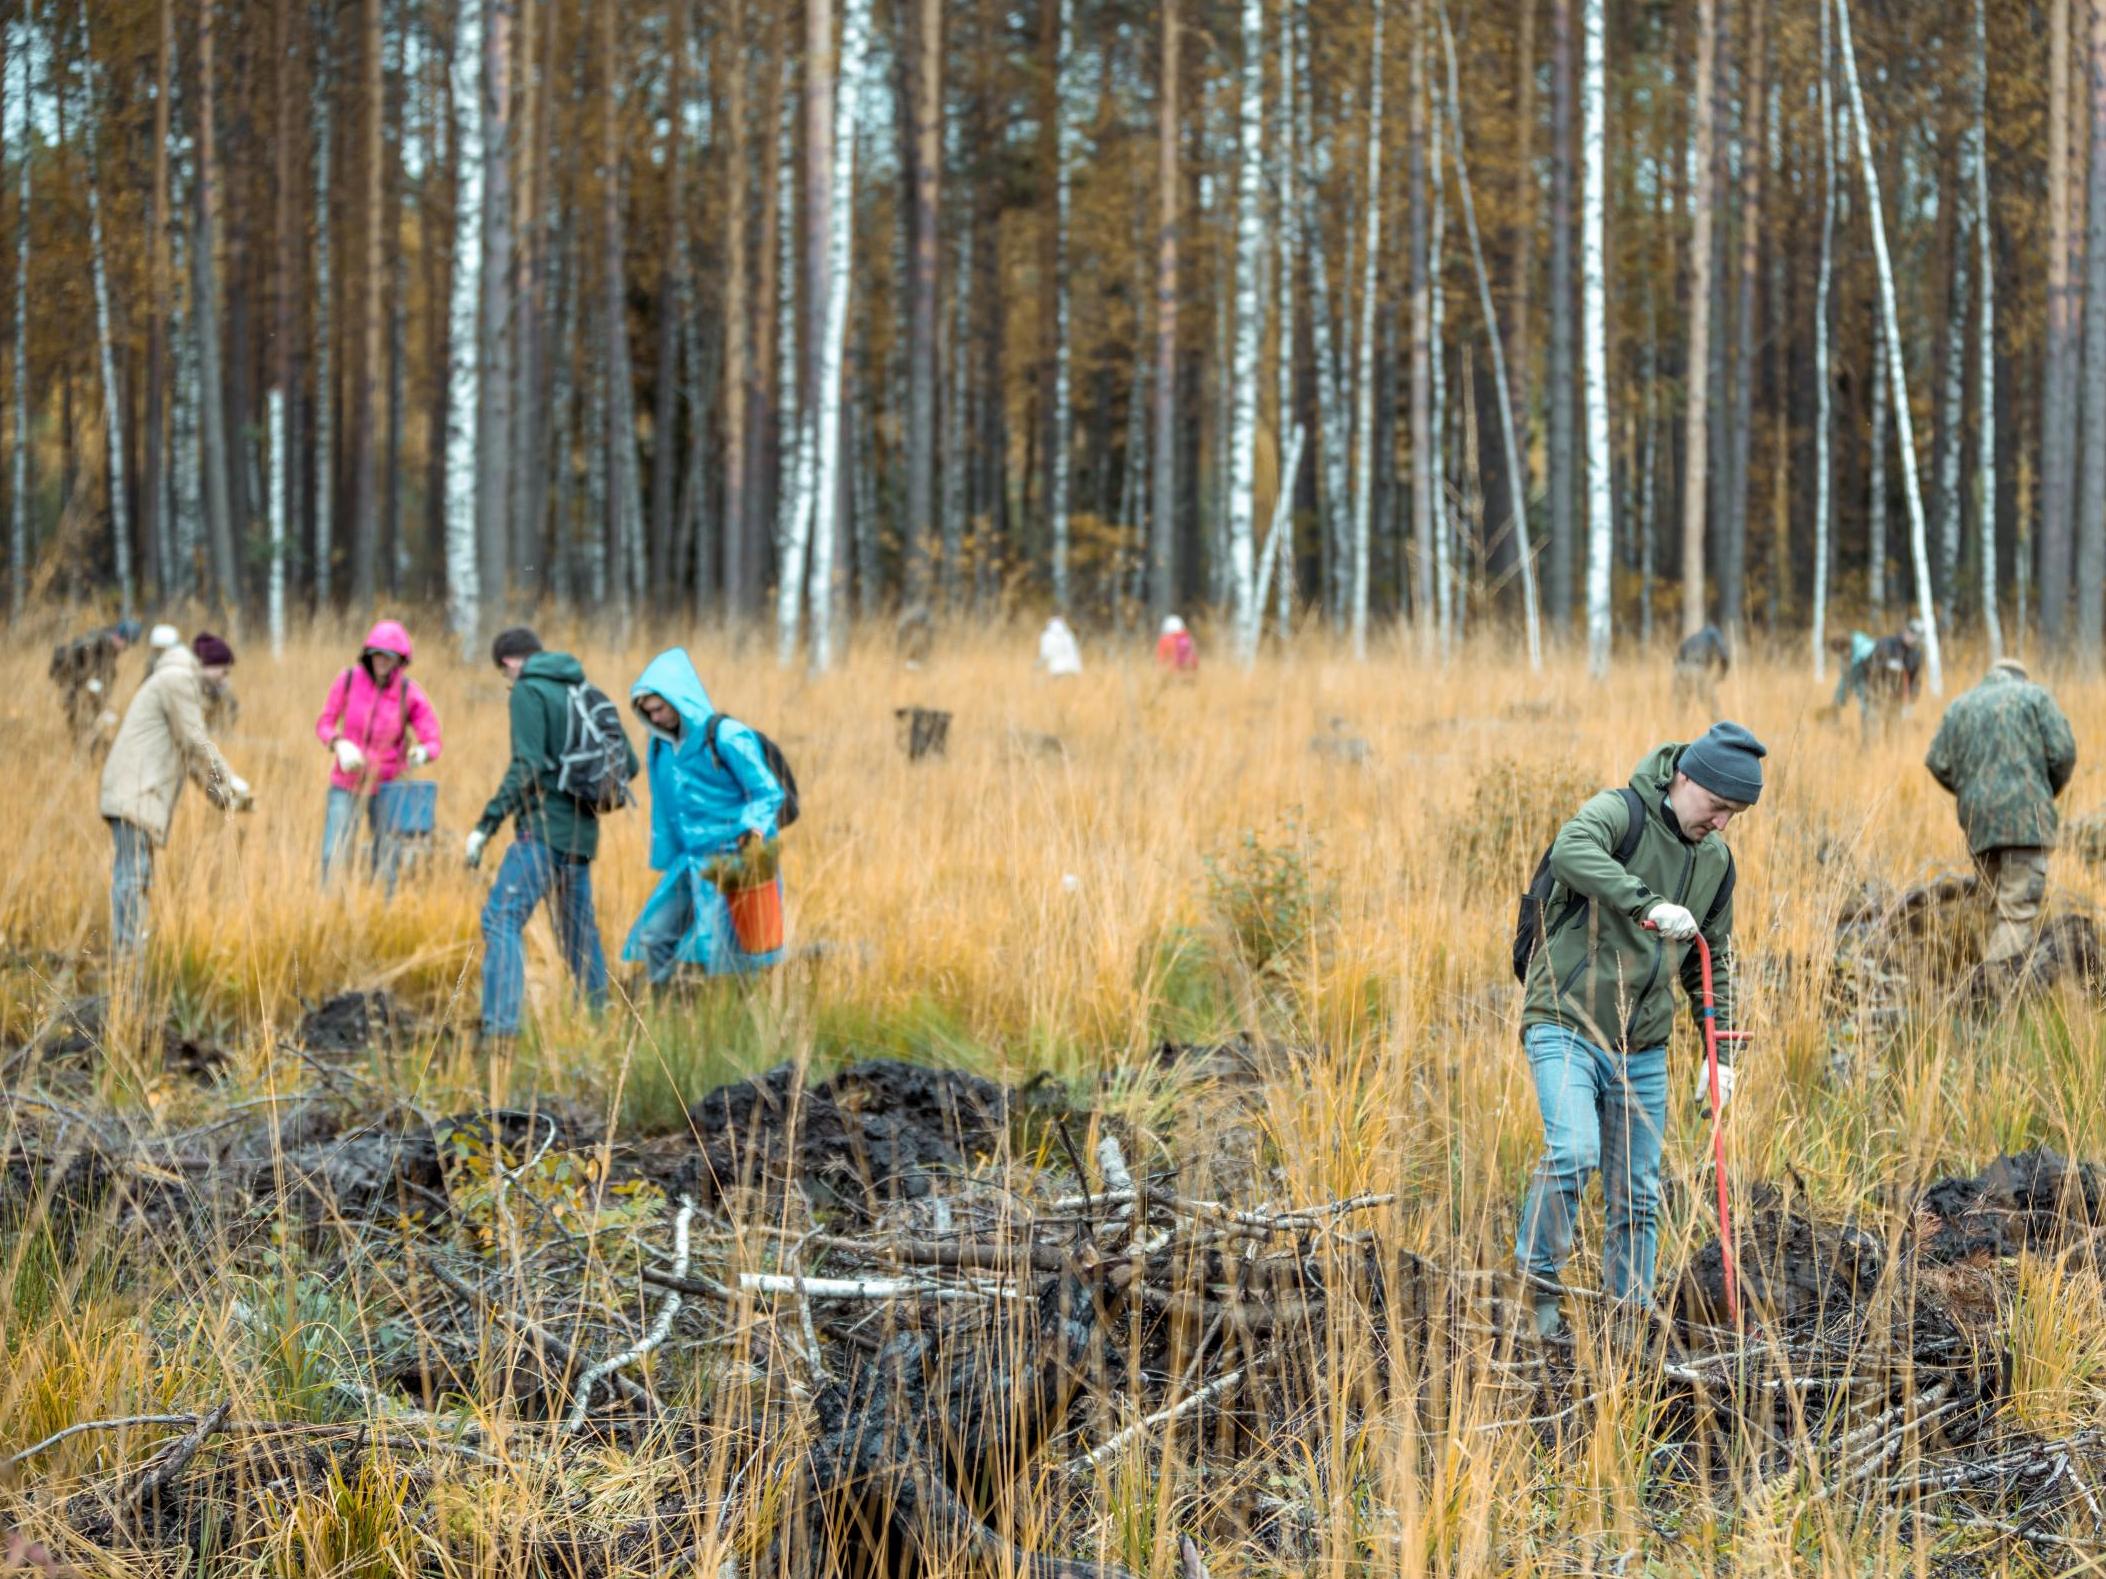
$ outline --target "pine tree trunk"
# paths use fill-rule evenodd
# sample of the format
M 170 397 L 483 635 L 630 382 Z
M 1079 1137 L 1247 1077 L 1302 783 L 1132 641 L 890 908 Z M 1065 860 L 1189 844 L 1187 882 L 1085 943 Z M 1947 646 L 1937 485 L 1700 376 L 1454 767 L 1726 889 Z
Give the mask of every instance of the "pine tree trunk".
M 940 329 L 939 271 L 940 267 L 943 92 L 943 0 L 908 0 L 901 13 L 908 30 L 911 134 L 907 138 L 911 230 L 907 372 L 905 600 L 909 609 L 925 609 L 931 596 L 930 540 L 937 513 L 937 442 Z
M 1572 252 L 1572 166 L 1575 155 L 1573 121 L 1572 0 L 1552 0 L 1552 187 L 1550 289 L 1551 334 L 1547 397 L 1549 419 L 1546 490 L 1549 515 L 1547 590 L 1551 630 L 1560 637 L 1568 632 L 1574 599 L 1575 391 Z
M 504 602 L 511 586 L 510 471 L 512 344 L 516 331 L 513 294 L 514 249 L 511 123 L 512 0 L 483 0 L 480 99 L 467 105 L 468 113 L 479 113 L 482 184 L 477 341 L 477 383 L 475 515 L 478 553 L 478 587 L 483 599 Z
M 644 589 L 642 502 L 636 443 L 633 376 L 628 340 L 621 156 L 616 124 L 622 95 L 616 40 L 617 7 L 609 0 L 602 0 L 599 7 L 602 241 L 602 335 L 603 423 L 600 438 L 606 452 L 608 574 L 624 625 Z
M 1823 177 L 1823 205 L 1814 326 L 1815 444 L 1814 576 L 1810 644 L 1815 681 L 1826 681 L 1826 628 L 1832 524 L 1832 393 L 1830 365 L 1830 329 L 1837 195 L 1833 90 L 1833 48 L 1831 38 L 1831 0 L 1820 0 L 1818 97 Z
M 34 102 L 32 57 L 35 51 L 34 0 L 25 0 L 19 32 L 19 132 L 9 138 L 18 152 L 18 201 L 15 226 L 16 260 L 12 343 L 15 399 L 11 436 L 9 550 L 11 619 L 19 620 L 26 608 L 31 537 L 29 480 L 31 384 L 28 351 L 28 279 L 32 254 L 31 239 Z
M 88 12 L 81 0 L 82 58 L 88 83 L 88 111 L 82 118 L 87 152 L 91 266 L 104 419 L 113 565 L 118 584 L 121 612 L 131 615 L 136 599 L 127 490 L 125 481 L 124 394 L 118 382 L 109 285 L 101 216 L 100 178 L 96 128 L 101 112 L 95 93 L 96 72 L 88 28 Z
M 485 181 L 483 94 L 483 0 L 458 0 L 452 67 L 452 149 L 456 172 L 447 359 L 449 391 L 446 404 L 444 551 L 449 629 L 470 656 L 480 628 L 482 591 L 477 533 L 478 450 L 483 366 L 479 334 L 482 287 Z
M 1235 221 L 1234 320 L 1230 377 L 1229 470 L 1227 496 L 1228 562 L 1236 659 L 1247 667 L 1254 661 L 1262 619 L 1255 581 L 1255 472 L 1260 340 L 1264 315 L 1260 292 L 1263 241 L 1260 196 L 1263 144 L 1264 0 L 1241 0 L 1240 142 Z
M 1437 644 L 1443 663 L 1451 659 L 1454 649 L 1454 568 L 1457 558 L 1454 549 L 1448 478 L 1448 457 L 1444 274 L 1446 230 L 1446 196 L 1443 148 L 1443 121 L 1449 110 L 1437 88 L 1431 93 L 1429 138 L 1426 147 L 1432 193 L 1429 305 L 1430 456 L 1428 469 L 1432 482 L 1434 525 L 1434 589 Z
M 1318 210 L 1317 145 L 1313 135 L 1308 0 L 1294 0 L 1297 16 L 1294 63 L 1299 88 L 1296 107 L 1298 137 L 1303 163 L 1300 174 L 1300 229 L 1309 250 L 1311 349 L 1318 418 L 1318 504 L 1323 563 L 1321 606 L 1334 616 L 1342 606 L 1342 566 L 1350 516 L 1349 456 L 1349 419 L 1335 337 L 1325 233 Z
M 1072 463 L 1072 363 L 1070 328 L 1069 236 L 1071 201 L 1071 132 L 1068 122 L 1069 77 L 1072 54 L 1073 0 L 1050 0 L 1056 16 L 1051 125 L 1055 204 L 1052 241 L 1052 296 L 1053 344 L 1047 478 L 1054 606 L 1064 614 L 1070 611 L 1070 502 Z M 1244 161 L 1251 162 L 1250 66 L 1245 67 Z M 1241 180 L 1251 186 L 1251 204 L 1255 208 L 1255 179 L 1247 173 Z M 1244 0 L 1246 19 L 1253 3 L 1262 8 L 1262 0 Z M 1237 290 L 1243 290 L 1240 267 Z
M 358 358 L 354 433 L 353 603 L 360 611 L 372 605 L 379 592 L 382 508 L 380 382 L 383 352 L 383 310 L 382 283 L 385 260 L 383 28 L 381 0 L 363 0 L 362 40 L 364 117 L 363 160 L 365 253 L 360 274 L 360 352 Z M 471 100 L 464 113 L 475 114 L 477 104 Z
M 1886 336 L 1887 363 L 1894 394 L 1893 406 L 1910 526 L 1919 616 L 1922 621 L 1926 681 L 1931 695 L 1942 695 L 1942 663 L 1938 627 L 1931 585 L 1926 523 L 1918 475 L 1892 265 L 1887 239 L 1878 173 L 1872 157 L 1869 128 L 1855 60 L 1848 0 L 1838 0 L 1838 35 L 1872 233 Z M 2106 67 L 2106 20 L 2097 27 L 2100 62 Z M 2106 141 L 2106 114 L 2102 114 L 2100 137 Z M 2102 339 L 2106 339 L 2106 320 L 2102 320 Z
M 1178 502 L 1176 495 L 1177 406 L 1178 228 L 1178 186 L 1180 0 L 1161 0 L 1161 58 L 1158 97 L 1158 195 L 1160 215 L 1157 243 L 1153 458 L 1152 539 L 1150 594 L 1151 616 L 1158 621 L 1170 611 L 1176 595 Z
M 2049 237 L 2046 276 L 2046 363 L 2041 420 L 2037 600 L 2041 637 L 2051 649 L 2060 649 L 2068 610 L 2077 397 L 2079 330 L 2071 263 L 2075 237 L 2071 213 L 2070 0 L 2049 0 L 2049 102 L 2047 196 Z
M 232 487 L 221 353 L 216 242 L 218 208 L 214 108 L 216 95 L 215 0 L 202 0 L 198 31 L 199 87 L 197 107 L 196 235 L 192 244 L 193 294 L 192 328 L 197 340 L 204 494 L 214 581 L 214 611 L 229 614 L 240 605 L 239 569 L 234 538 Z
M 1277 154 L 1275 184 L 1277 322 L 1276 365 L 1277 386 L 1275 432 L 1282 436 L 1299 423 L 1296 411 L 1296 273 L 1300 248 L 1296 176 L 1297 146 L 1297 93 L 1296 0 L 1280 0 L 1279 101 L 1276 120 Z M 1283 642 L 1290 636 L 1296 577 L 1292 502 L 1290 497 L 1287 541 L 1279 550 L 1282 560 L 1276 585 L 1276 627 Z
M 1513 518 L 1516 557 L 1521 585 L 1526 641 L 1532 671 L 1541 669 L 1541 630 L 1534 575 L 1534 560 L 1527 516 L 1526 461 L 1517 437 L 1514 394 L 1509 381 L 1503 339 L 1493 299 L 1474 202 L 1462 133 L 1460 114 L 1449 117 L 1450 154 L 1453 159 L 1478 290 L 1479 304 L 1493 364 L 1495 398 L 1499 409 Z M 1441 21 L 1448 101 L 1461 105 L 1453 36 L 1444 9 Z
M 2078 655 L 2087 666 L 2096 666 L 2101 657 L 2102 585 L 2106 585 L 2106 2 L 2093 0 L 2090 34 L 2090 125 L 2091 147 L 2087 224 L 2089 233 L 2085 266 L 2088 277 L 2084 307 L 2083 416 L 2075 590 L 2077 607 L 2076 636 Z
M 1720 622 L 1736 640 L 1744 622 L 1753 423 L 1753 390 L 1757 381 L 1755 331 L 1761 256 L 1766 93 L 1768 0 L 1745 0 L 1749 13 L 1745 90 L 1739 119 L 1744 132 L 1739 141 L 1741 178 L 1740 249 L 1734 357 L 1735 375 L 1729 382 L 1732 406 L 1724 461 L 1725 506 L 1718 577 Z
M 1432 285 L 1430 204 L 1428 187 L 1427 92 L 1424 34 L 1424 0 L 1413 0 L 1410 18 L 1410 100 L 1408 126 L 1411 328 L 1409 402 L 1412 456 L 1411 510 L 1415 543 L 1412 611 L 1422 658 L 1433 655 L 1437 634 L 1434 616 L 1435 516 L 1438 486 L 1432 428 Z
M 748 57 L 744 0 L 729 0 L 727 44 L 715 54 L 724 76 L 723 96 L 726 109 L 725 284 L 724 307 L 725 351 L 722 394 L 724 403 L 721 510 L 723 614 L 729 623 L 744 619 L 749 609 L 748 479 L 750 475 L 748 405 L 752 367 L 747 211 L 750 180 L 750 136 L 747 124 Z M 697 618 L 705 618 L 698 587 Z
M 268 625 L 274 658 L 282 656 L 285 628 L 291 499 L 296 496 L 291 474 L 293 440 L 291 432 L 292 408 L 298 397 L 296 221 L 304 204 L 303 183 L 295 183 L 295 119 L 296 93 L 293 0 L 275 0 L 276 189 L 274 195 L 276 239 L 271 289 L 276 359 L 274 386 L 267 399 L 268 473 L 266 500 L 271 545 L 267 603 Z
M 649 604 L 660 610 L 670 607 L 676 590 L 673 572 L 678 447 L 677 443 L 680 342 L 686 249 L 685 170 L 688 0 L 667 0 L 668 24 L 667 107 L 663 157 L 666 174 L 664 220 L 667 236 L 662 256 L 657 305 L 657 362 L 654 394 L 649 529 Z
M 1369 610 L 1371 541 L 1374 507 L 1374 414 L 1376 290 L 1380 244 L 1384 63 L 1384 0 L 1373 0 L 1373 30 L 1370 63 L 1366 185 L 1363 200 L 1366 223 L 1365 263 L 1361 295 L 1356 398 L 1355 471 L 1350 617 L 1352 650 L 1355 659 L 1365 659 Z
M 168 459 L 165 441 L 168 369 L 170 180 L 174 54 L 173 0 L 158 0 L 153 172 L 149 231 L 146 241 L 149 309 L 143 468 L 142 472 L 143 538 L 149 558 L 148 578 L 166 602 L 180 595 L 180 574 L 174 562 Z M 0 59 L 0 77 L 4 77 L 4 59 Z
M 1585 393 L 1585 449 L 1588 485 L 1588 531 L 1587 618 L 1590 673 L 1598 679 L 1607 675 L 1611 649 L 1613 528 L 1608 398 L 1605 215 L 1608 199 L 1605 159 L 1606 127 L 1605 0 L 1582 0 L 1582 180 L 1581 213 L 1582 369 Z
M 1974 0 L 1975 94 L 1973 141 L 1974 208 L 1979 282 L 1979 320 L 1977 350 L 1977 497 L 1981 600 L 1985 634 L 1993 660 L 2004 655 L 1997 582 L 1997 503 L 1995 373 L 1995 305 L 1992 233 L 1986 131 L 1988 68 L 1985 0 Z
M 331 221 L 332 82 L 329 70 L 332 50 L 327 7 L 323 7 L 314 95 L 315 139 L 313 224 L 316 282 L 313 308 L 315 357 L 314 480 L 314 598 L 317 609 L 327 609 L 332 602 L 334 557 L 335 439 L 336 391 L 335 387 Z
M 1513 260 L 1510 319 L 1502 355 L 1513 377 L 1511 425 L 1523 448 L 1519 472 L 1526 480 L 1532 467 L 1533 296 L 1541 205 L 1535 150 L 1539 106 L 1537 102 L 1537 26 L 1542 0 L 1518 0 L 1520 15 L 1516 32 L 1517 83 L 1515 125 L 1518 142 L 1514 164 L 1513 234 L 1508 247 Z M 1454 81 L 1450 82 L 1451 100 L 1455 105 L 1451 137 L 1461 139 L 1462 101 L 1453 97 Z M 1442 12 L 1443 28 L 1447 28 L 1446 10 Z
M 1684 431 L 1684 487 L 1682 505 L 1682 625 L 1685 638 L 1705 625 L 1705 540 L 1709 423 L 1707 373 L 1710 357 L 1714 211 L 1714 87 L 1716 74 L 1717 0 L 1699 0 L 1697 71 L 1692 91 L 1695 99 L 1695 144 L 1692 155 L 1695 181 L 1689 292 Z
M 179 585 L 186 595 L 195 592 L 204 538 L 204 511 L 199 422 L 200 363 L 198 341 L 179 292 L 174 295 L 170 324 L 172 394 L 170 420 L 172 540 L 180 573 Z M 190 270 L 191 238 L 181 225 L 175 226 L 171 270 L 178 279 Z M 172 206 L 182 208 L 180 198 Z

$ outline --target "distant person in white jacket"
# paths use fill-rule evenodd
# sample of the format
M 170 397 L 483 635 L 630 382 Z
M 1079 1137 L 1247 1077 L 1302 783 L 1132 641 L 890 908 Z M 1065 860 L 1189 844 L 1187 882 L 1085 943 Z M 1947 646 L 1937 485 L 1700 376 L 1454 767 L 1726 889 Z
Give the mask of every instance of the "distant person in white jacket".
M 1079 676 L 1083 667 L 1078 642 L 1072 630 L 1061 616 L 1055 615 L 1048 622 L 1039 639 L 1038 666 L 1055 679 Z

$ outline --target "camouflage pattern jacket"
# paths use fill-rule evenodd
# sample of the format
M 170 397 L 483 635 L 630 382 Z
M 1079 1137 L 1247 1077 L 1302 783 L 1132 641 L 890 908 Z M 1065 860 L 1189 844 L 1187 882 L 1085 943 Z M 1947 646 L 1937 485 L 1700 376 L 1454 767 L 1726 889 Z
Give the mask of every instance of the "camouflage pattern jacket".
M 2054 801 L 2072 777 L 2077 751 L 2068 720 L 2045 688 L 2005 671 L 1993 669 L 1978 685 L 1955 700 L 1945 714 L 1925 762 L 1936 781 L 1956 797 L 1958 818 L 1972 854 L 2008 847 L 2052 848 L 2057 842 L 2058 816 Z

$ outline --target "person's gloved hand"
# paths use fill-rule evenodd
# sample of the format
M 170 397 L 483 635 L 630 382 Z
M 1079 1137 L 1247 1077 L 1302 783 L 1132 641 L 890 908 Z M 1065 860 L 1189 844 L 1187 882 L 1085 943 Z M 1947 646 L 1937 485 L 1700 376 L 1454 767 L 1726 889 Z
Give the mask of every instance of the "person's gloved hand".
M 1647 911 L 1646 921 L 1666 938 L 1680 942 L 1686 942 L 1697 937 L 1699 928 L 1696 919 L 1686 907 L 1670 902 L 1660 902 Z
M 234 810 L 247 811 L 253 809 L 254 801 L 250 785 L 238 775 L 230 773 L 227 777 L 226 788 L 229 806 Z
M 418 768 L 427 764 L 430 759 L 428 752 L 421 742 L 413 740 L 406 753 L 407 762 L 411 768 Z
M 471 870 L 478 869 L 489 835 L 483 830 L 478 828 L 471 831 L 467 836 L 464 848 L 465 865 Z
M 86 683 L 85 688 L 89 694 L 99 696 L 104 692 L 103 682 L 98 678 L 89 678 Z
M 1722 1063 L 1718 1067 L 1719 1099 L 1721 1111 L 1731 1099 L 1736 1081 L 1736 1071 L 1733 1066 Z M 1697 1103 L 1700 1109 L 1708 1112 L 1710 1108 L 1710 1087 L 1708 1066 L 1700 1065 L 1698 1069 L 1697 1086 Z
M 365 764 L 365 756 L 358 746 L 347 738 L 338 737 L 333 743 L 332 749 L 340 771 L 350 775 L 360 773 Z

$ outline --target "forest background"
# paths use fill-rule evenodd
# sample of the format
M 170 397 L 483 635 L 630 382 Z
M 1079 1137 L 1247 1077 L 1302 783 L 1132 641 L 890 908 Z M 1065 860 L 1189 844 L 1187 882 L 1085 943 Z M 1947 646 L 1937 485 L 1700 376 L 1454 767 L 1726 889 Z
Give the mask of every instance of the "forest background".
M 11 610 L 56 591 L 261 620 L 276 641 L 299 610 L 443 598 L 463 640 L 535 602 L 774 624 L 782 655 L 826 668 L 846 614 L 1050 604 L 1108 625 L 1210 606 L 1245 657 L 1270 621 L 1327 620 L 1364 652 L 1370 622 L 1406 618 L 1431 652 L 1480 622 L 1586 637 L 1593 667 L 1664 626 L 1800 632 L 1895 620 L 1906 603 L 1939 626 L 2097 660 L 2106 618 L 2106 9 L 2077 0 L 1700 0 L 1036 0 L 661 0 L 620 8 L 571 0 L 14 0 L 6 9 L 0 452 Z

